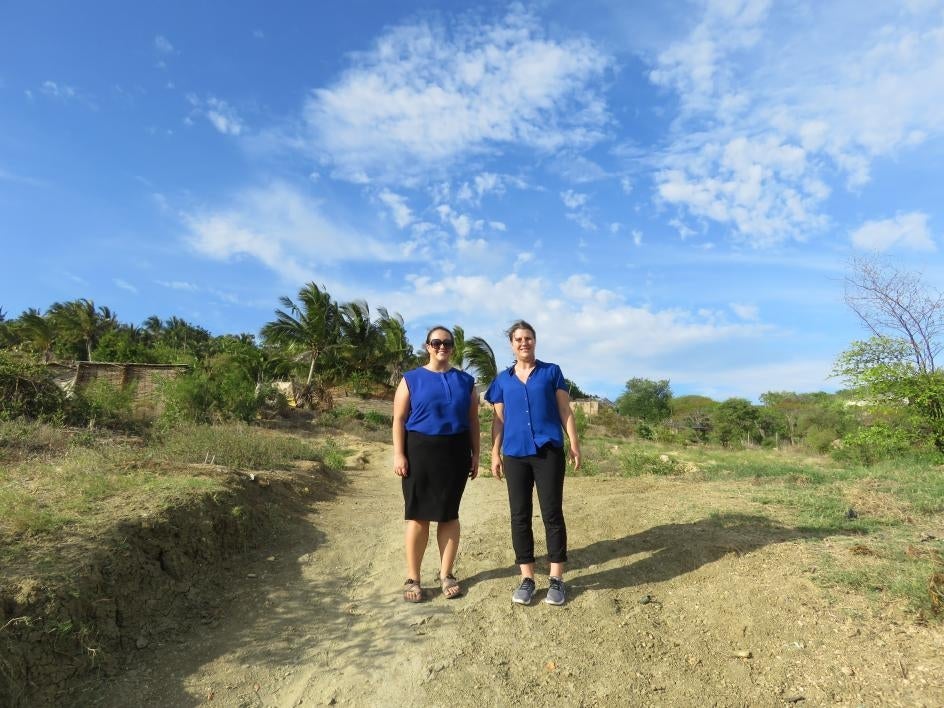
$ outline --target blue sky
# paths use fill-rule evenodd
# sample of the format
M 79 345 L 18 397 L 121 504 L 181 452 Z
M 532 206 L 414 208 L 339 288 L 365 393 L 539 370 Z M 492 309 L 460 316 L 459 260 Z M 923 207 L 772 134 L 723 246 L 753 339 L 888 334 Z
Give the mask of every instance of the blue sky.
M 557 362 L 584 389 L 614 398 L 629 377 L 669 378 L 674 392 L 755 398 L 767 390 L 833 390 L 842 384 L 827 377 L 837 353 L 865 333 L 843 301 L 843 279 L 854 256 L 878 253 L 940 288 L 944 280 L 940 246 L 944 232 L 944 1 L 884 3 L 745 0 L 652 3 L 628 1 L 472 3 L 348 2 L 5 3 L 0 9 L 0 305 L 9 316 L 80 296 L 110 307 L 125 322 L 177 315 L 217 333 L 258 332 L 279 302 L 310 280 L 325 285 L 338 301 L 358 299 L 402 313 L 417 344 L 430 324 L 457 324 L 495 346 L 501 362 L 510 360 L 501 330 L 521 316 L 537 327 L 539 358 Z

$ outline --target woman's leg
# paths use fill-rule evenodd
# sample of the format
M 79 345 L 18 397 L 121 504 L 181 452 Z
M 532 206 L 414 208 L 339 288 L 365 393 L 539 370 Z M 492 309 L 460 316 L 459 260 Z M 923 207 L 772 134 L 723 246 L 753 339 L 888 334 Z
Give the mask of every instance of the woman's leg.
M 532 526 L 534 478 L 530 462 L 531 458 L 518 458 L 505 456 L 503 462 L 510 509 L 512 541 L 516 558 L 515 562 L 521 567 L 522 574 L 526 577 L 533 577 L 534 551 L 534 542 Z
M 458 518 L 450 521 L 440 522 L 437 525 L 437 540 L 439 548 L 441 564 L 440 565 L 440 579 L 452 574 L 460 539 L 460 524 Z
M 408 519 L 405 523 L 405 544 L 407 575 L 409 579 L 420 581 L 421 577 L 420 573 L 423 556 L 428 542 L 430 521 Z
M 567 535 L 562 506 L 566 463 L 563 448 L 543 447 L 534 461 L 534 475 L 538 498 L 545 530 L 551 576 L 563 578 L 564 563 L 567 559 Z

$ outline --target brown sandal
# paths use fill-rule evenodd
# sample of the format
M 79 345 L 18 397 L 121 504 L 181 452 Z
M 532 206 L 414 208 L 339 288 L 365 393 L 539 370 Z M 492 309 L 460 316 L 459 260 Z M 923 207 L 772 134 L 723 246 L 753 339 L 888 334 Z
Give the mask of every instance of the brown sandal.
M 423 592 L 419 581 L 411 579 L 407 579 L 404 584 L 403 597 L 404 601 L 413 603 L 417 603 L 423 601 Z
M 451 573 L 444 578 L 440 579 L 443 594 L 446 599 L 454 599 L 460 597 L 462 594 L 462 589 L 457 580 Z

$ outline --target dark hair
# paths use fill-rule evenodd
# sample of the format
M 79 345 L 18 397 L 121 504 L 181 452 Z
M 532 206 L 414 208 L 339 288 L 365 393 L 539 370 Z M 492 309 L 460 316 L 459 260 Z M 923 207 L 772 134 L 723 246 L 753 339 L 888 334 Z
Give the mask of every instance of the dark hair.
M 430 336 L 433 332 L 437 330 L 441 330 L 445 331 L 449 333 L 450 337 L 454 339 L 454 335 L 452 331 L 448 327 L 442 326 L 437 325 L 429 329 L 426 334 L 425 340 L 425 344 L 429 344 L 430 340 Z
M 519 329 L 524 329 L 530 331 L 535 340 L 536 338 L 536 333 L 534 327 L 526 321 L 522 320 L 516 320 L 506 331 L 509 341 L 513 341 L 514 332 Z

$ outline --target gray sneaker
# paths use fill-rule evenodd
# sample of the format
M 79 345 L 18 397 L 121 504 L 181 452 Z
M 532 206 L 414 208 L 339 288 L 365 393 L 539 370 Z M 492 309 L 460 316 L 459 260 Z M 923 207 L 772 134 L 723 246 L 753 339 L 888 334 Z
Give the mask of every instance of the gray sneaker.
M 565 602 L 565 586 L 563 581 L 561 578 L 551 577 L 549 581 L 549 587 L 544 602 L 551 605 L 563 605 Z
M 528 605 L 531 603 L 536 589 L 535 581 L 531 578 L 524 578 L 521 582 L 520 586 L 516 589 L 512 596 L 512 602 L 517 604 Z

